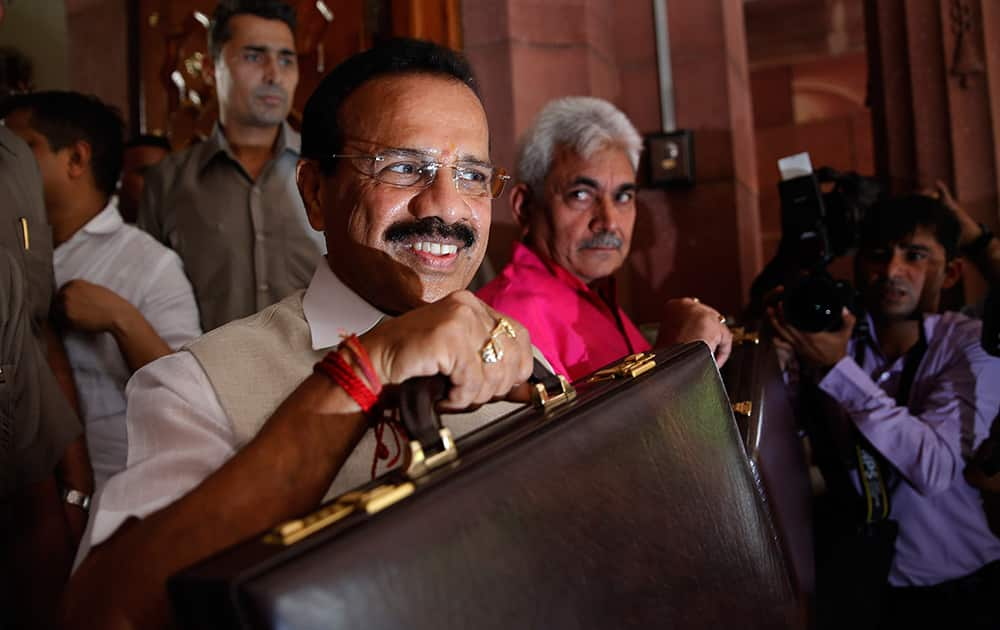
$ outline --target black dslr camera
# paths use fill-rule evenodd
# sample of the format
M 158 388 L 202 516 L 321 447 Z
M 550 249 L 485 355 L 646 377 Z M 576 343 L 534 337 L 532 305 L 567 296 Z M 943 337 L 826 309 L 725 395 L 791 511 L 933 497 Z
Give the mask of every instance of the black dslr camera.
M 834 331 L 843 326 L 842 308 L 857 311 L 855 291 L 849 283 L 833 278 L 827 270 L 827 265 L 836 257 L 851 253 L 858 247 L 860 228 L 865 212 L 880 196 L 882 190 L 875 181 L 852 172 L 842 173 L 824 166 L 813 173 L 805 155 L 797 171 L 786 174 L 783 160 L 779 162 L 786 177 L 779 185 L 781 203 L 782 237 L 777 255 L 767 265 L 751 289 L 751 311 L 763 309 L 762 301 L 765 294 L 778 285 L 785 286 L 781 296 L 784 318 L 790 325 L 807 332 Z

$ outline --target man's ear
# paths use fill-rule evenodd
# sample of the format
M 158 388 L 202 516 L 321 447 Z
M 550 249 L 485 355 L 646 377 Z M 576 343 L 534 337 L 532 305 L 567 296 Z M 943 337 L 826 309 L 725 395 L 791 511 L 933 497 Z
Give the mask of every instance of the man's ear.
M 305 207 L 310 225 L 317 231 L 325 231 L 325 217 L 323 211 L 323 175 L 317 162 L 312 160 L 300 159 L 296 168 L 296 178 L 299 191 Z
M 525 183 L 518 183 L 511 189 L 511 205 L 513 216 L 522 229 L 526 230 L 529 226 L 533 211 L 536 205 L 534 202 L 531 189 Z
M 949 289 L 955 285 L 962 277 L 963 265 L 962 259 L 957 257 L 946 263 L 944 271 L 945 277 L 942 286 L 943 289 Z
M 90 172 L 92 153 L 92 148 L 90 144 L 83 140 L 77 140 L 64 149 L 68 152 L 67 169 L 67 173 L 70 179 L 77 179 Z

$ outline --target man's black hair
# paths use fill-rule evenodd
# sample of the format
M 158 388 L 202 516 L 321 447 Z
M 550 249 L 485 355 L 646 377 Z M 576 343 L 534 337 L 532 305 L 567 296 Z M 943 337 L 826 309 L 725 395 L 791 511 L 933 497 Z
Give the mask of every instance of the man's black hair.
M 334 160 L 324 160 L 328 156 L 341 151 L 345 139 L 341 124 L 340 110 L 345 100 L 363 84 L 378 77 L 390 75 L 419 74 L 439 76 L 456 80 L 467 86 L 481 99 L 474 74 L 467 60 L 460 53 L 428 41 L 402 38 L 393 38 L 349 58 L 332 70 L 322 81 L 310 97 L 304 109 L 301 132 L 302 142 L 301 153 L 303 157 L 319 160 L 325 172 L 330 173 Z
M 30 127 L 46 138 L 52 151 L 59 151 L 78 141 L 86 141 L 91 149 L 90 165 L 94 181 L 98 189 L 108 195 L 113 194 L 122 169 L 124 125 L 118 110 L 93 96 L 69 91 L 43 91 L 13 96 L 6 100 L 0 110 L 0 119 L 15 111 L 26 110 L 31 114 Z
M 213 59 L 218 60 L 223 47 L 232 37 L 230 26 L 230 21 L 232 17 L 243 14 L 252 15 L 266 19 L 279 20 L 287 24 L 294 36 L 296 25 L 296 17 L 294 8 L 281 0 L 220 0 L 212 16 L 208 34 L 208 49 Z
M 148 146 L 162 149 L 169 153 L 173 150 L 170 142 L 165 136 L 152 134 L 142 134 L 132 138 L 124 146 L 125 149 Z
M 946 259 L 950 261 L 957 256 L 960 231 L 960 225 L 953 212 L 937 199 L 924 195 L 912 194 L 884 199 L 871 207 L 867 213 L 861 227 L 861 249 L 868 250 L 897 242 L 913 234 L 918 227 L 929 229 L 945 250 Z

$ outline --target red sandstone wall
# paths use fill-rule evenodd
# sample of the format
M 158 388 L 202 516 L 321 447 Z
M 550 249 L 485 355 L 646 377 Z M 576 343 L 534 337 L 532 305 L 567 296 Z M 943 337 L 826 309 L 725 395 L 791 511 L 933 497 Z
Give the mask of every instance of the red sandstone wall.
M 852 170 L 867 175 L 875 175 L 871 126 L 871 113 L 866 104 L 867 61 L 864 51 L 847 55 L 771 65 L 755 69 L 751 73 L 757 144 L 756 151 L 760 189 L 760 207 L 764 256 L 767 260 L 775 253 L 780 237 L 780 204 L 777 188 L 780 177 L 775 163 L 779 158 L 803 151 L 810 153 L 814 167 L 827 166 L 846 171 Z

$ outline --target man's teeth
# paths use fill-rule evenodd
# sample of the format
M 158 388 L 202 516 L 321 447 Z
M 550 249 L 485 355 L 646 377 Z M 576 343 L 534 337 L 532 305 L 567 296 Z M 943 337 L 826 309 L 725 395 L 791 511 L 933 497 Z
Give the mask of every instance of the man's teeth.
M 453 244 L 444 244 L 433 242 L 417 242 L 412 245 L 412 247 L 415 251 L 426 252 L 435 255 L 448 255 L 457 253 L 458 246 Z

